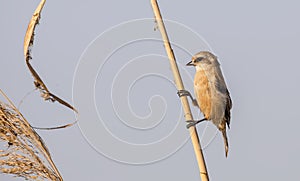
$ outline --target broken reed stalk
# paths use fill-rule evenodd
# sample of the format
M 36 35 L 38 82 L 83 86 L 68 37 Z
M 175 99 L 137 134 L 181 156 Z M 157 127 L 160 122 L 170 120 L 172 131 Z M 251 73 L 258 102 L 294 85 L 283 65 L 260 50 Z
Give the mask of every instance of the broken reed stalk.
M 6 149 L 0 149 L 0 172 L 8 174 L 12 174 L 18 177 L 22 177 L 28 180 L 46 180 L 44 179 L 59 181 L 63 180 L 51 157 L 49 152 L 41 137 L 37 134 L 31 126 L 7 96 L 0 90 L 0 94 L 2 94 L 9 104 L 5 104 L 0 101 L 0 143 L 6 143 Z
M 170 63 L 173 74 L 175 81 L 176 86 L 178 90 L 184 90 L 184 86 L 181 78 L 173 51 L 165 28 L 161 14 L 156 0 L 151 0 L 151 2 L 155 17 L 157 24 L 162 36 L 164 44 Z M 204 158 L 197 131 L 195 127 L 196 126 L 193 126 L 189 128 L 189 129 L 193 145 L 199 168 L 201 180 L 204 181 L 208 181 L 209 179 Z M 186 96 L 183 96 L 180 98 L 183 106 L 183 108 L 185 115 L 185 119 L 188 120 L 193 120 L 193 119 L 188 101 Z

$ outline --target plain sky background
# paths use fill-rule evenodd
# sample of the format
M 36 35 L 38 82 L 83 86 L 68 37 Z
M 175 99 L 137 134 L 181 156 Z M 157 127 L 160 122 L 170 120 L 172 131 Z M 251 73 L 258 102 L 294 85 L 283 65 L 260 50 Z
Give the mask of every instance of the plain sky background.
M 299 18 L 299 1 L 277 1 L 265 0 L 239 1 L 235 0 L 223 1 L 209 1 L 192 0 L 188 1 L 158 1 L 164 18 L 181 23 L 195 31 L 205 39 L 219 58 L 233 100 L 232 123 L 231 128 L 228 132 L 230 146 L 229 157 L 225 159 L 223 144 L 220 133 L 216 138 L 204 151 L 209 173 L 211 180 L 299 180 L 300 125 L 299 116 L 300 87 L 299 54 L 300 31 Z M 96 37 L 108 29 L 123 22 L 143 18 L 154 18 L 150 1 L 133 0 L 129 1 L 87 1 L 46 1 L 40 24 L 37 28 L 33 53 L 33 65 L 51 91 L 72 103 L 72 86 L 76 67 L 83 52 Z M 189 140 L 168 158 L 149 164 L 136 165 L 120 163 L 104 156 L 91 147 L 82 134 L 79 124 L 63 130 L 49 131 L 38 131 L 48 147 L 54 161 L 65 180 L 132 180 L 186 180 L 195 181 L 200 179 L 192 145 Z M 39 1 L 26 1 L 2 1 L 0 8 L 1 31 L 0 36 L 0 65 L 1 89 L 17 104 L 21 101 L 23 96 L 33 89 L 33 80 L 23 58 L 23 40 L 28 23 Z M 20 108 L 22 113 L 32 125 L 41 127 L 54 126 L 69 123 L 74 119 L 73 113 L 57 104 L 43 102 L 36 91 L 28 96 Z M 153 90 L 153 94 L 166 96 L 167 114 L 180 111 L 180 103 L 175 88 L 171 94 L 170 83 L 164 88 L 164 84 L 155 78 L 144 79 L 140 86 L 130 94 L 133 108 L 142 115 L 147 115 L 148 105 L 142 90 L 146 81 L 159 82 L 160 90 Z M 132 142 L 143 143 L 140 134 L 145 134 L 146 142 L 157 140 L 165 132 L 170 132 L 171 128 L 161 123 L 157 127 L 161 129 L 146 130 L 136 135 L 123 128 L 115 133 Z M 149 52 L 165 56 L 163 45 L 155 42 L 155 48 Z M 175 52 L 178 61 L 182 64 L 187 63 L 188 56 Z M 0 180 L 19 180 L 6 175 L 0 174 Z M 111 100 L 97 101 L 101 106 L 111 104 Z M 188 133 L 183 123 L 180 128 L 185 137 Z M 139 45 L 139 49 L 152 47 L 146 43 Z M 111 60 L 116 67 L 120 66 L 117 60 Z M 192 76 L 195 69 L 187 69 Z M 95 89 L 104 90 L 98 84 Z M 161 122 L 175 121 L 165 119 Z M 186 88 L 192 90 L 192 85 Z

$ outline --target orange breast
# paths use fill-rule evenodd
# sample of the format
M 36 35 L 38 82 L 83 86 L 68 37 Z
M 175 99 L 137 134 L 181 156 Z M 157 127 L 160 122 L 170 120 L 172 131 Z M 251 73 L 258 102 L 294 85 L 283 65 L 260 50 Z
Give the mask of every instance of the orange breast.
M 194 82 L 196 99 L 202 113 L 204 114 L 205 118 L 209 120 L 210 119 L 211 109 L 211 92 L 208 79 L 204 71 L 202 70 L 198 71 L 197 71 L 195 75 Z

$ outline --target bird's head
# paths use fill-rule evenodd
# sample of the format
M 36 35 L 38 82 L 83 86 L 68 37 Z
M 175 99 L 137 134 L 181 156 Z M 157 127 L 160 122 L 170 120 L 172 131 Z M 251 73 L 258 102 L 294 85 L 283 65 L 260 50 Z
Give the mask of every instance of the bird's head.
M 218 60 L 217 62 L 217 57 L 211 53 L 207 51 L 202 51 L 196 54 L 192 57 L 192 61 L 191 61 L 185 65 L 190 66 L 201 67 L 206 68 L 204 67 L 209 67 L 217 65 L 219 65 Z

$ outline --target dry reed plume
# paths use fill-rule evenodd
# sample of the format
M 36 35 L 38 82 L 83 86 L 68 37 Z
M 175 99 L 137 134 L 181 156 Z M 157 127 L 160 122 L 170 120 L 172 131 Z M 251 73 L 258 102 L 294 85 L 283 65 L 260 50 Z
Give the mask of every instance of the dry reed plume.
M 35 131 L 19 111 L 6 96 L 0 88 L 0 93 L 6 98 L 9 103 L 10 104 L 6 104 L 0 101 L 0 141 L 3 146 L 0 147 L 0 172 L 8 174 L 12 174 L 18 177 L 22 177 L 29 180 L 63 180 L 59 173 L 52 160 L 49 152 L 46 146 L 41 138 Z

